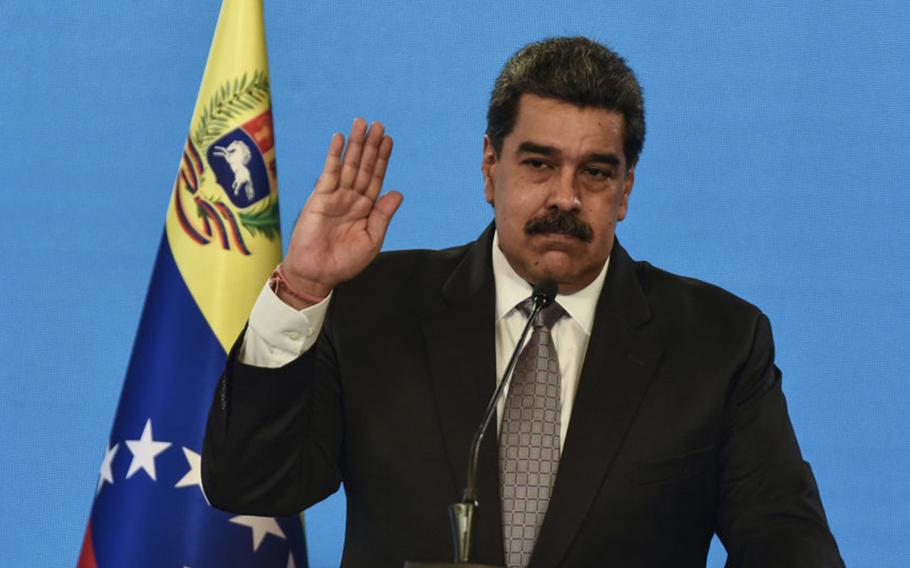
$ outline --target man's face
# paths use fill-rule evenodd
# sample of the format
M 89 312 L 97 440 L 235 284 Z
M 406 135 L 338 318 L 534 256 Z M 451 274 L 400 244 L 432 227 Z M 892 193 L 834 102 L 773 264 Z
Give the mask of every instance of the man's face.
M 560 293 L 572 293 L 586 286 L 597 277 L 612 249 L 615 225 L 625 218 L 635 173 L 627 167 L 623 146 L 624 119 L 619 112 L 598 108 L 583 108 L 558 100 L 525 94 L 520 98 L 518 114 L 513 130 L 503 141 L 502 149 L 498 158 L 488 139 L 484 140 L 483 170 L 486 200 L 493 206 L 500 247 L 514 270 L 527 281 L 533 284 L 546 277 L 556 279 Z

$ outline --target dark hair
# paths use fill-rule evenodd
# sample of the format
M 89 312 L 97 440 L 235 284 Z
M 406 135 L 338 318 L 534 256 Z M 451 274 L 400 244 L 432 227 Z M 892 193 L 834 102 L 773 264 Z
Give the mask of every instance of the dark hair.
M 626 64 L 623 58 L 603 45 L 584 37 L 560 37 L 545 39 L 525 46 L 506 62 L 494 85 L 487 114 L 487 135 L 497 155 L 501 152 L 503 140 L 513 130 L 521 96 L 526 93 L 561 100 L 582 107 L 598 107 L 620 112 L 624 118 L 624 150 L 628 168 L 636 164 L 644 142 L 645 132 L 644 107 L 641 88 L 633 72 Z

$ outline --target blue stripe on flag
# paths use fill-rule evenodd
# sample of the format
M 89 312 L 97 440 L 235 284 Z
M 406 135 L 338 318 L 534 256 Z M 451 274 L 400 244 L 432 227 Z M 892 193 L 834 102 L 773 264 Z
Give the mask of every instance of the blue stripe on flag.
M 235 516 L 208 507 L 199 485 L 193 485 L 192 465 L 186 451 L 200 454 L 206 417 L 225 358 L 224 351 L 196 305 L 177 268 L 165 235 L 162 239 L 140 323 L 111 436 L 110 447 L 117 445 L 111 468 L 113 483 L 104 482 L 95 500 L 91 523 L 96 557 L 100 568 L 127 566 L 139 568 L 168 566 L 193 568 L 243 566 L 306 566 L 304 542 L 298 516 L 279 520 L 275 526 L 266 522 L 255 530 L 246 524 L 229 521 Z M 151 437 L 143 444 L 143 433 L 149 420 Z M 293 564 L 288 560 L 290 550 L 295 550 Z M 171 443 L 166 449 L 154 442 Z M 137 456 L 154 454 L 144 461 Z M 150 475 L 154 463 L 155 481 Z M 176 487 L 183 479 L 185 487 Z

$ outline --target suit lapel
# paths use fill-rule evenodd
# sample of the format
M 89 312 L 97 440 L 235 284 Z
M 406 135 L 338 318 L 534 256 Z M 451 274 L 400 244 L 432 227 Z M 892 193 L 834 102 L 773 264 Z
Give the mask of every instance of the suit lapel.
M 661 353 L 660 343 L 646 324 L 650 318 L 650 311 L 636 275 L 634 263 L 616 241 L 611 256 L 610 265 L 598 305 L 593 329 L 578 386 L 566 439 L 553 492 L 530 566 L 535 567 L 557 566 L 570 546 L 599 490 L 652 379 L 652 374 Z
M 492 225 L 472 245 L 462 261 L 448 279 L 437 297 L 431 300 L 421 317 L 437 411 L 453 483 L 452 503 L 459 500 L 466 481 L 466 471 L 470 444 L 495 385 L 495 294 L 491 263 Z M 498 452 L 495 426 L 491 425 L 482 445 L 478 471 L 478 497 L 480 504 L 475 513 L 474 543 L 472 557 L 495 561 L 502 558 L 502 537 L 498 473 Z

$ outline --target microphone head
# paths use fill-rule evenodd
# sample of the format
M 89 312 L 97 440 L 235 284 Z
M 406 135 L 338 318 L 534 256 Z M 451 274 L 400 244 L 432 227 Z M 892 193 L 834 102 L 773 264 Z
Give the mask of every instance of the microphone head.
M 552 303 L 558 291 L 558 286 L 555 280 L 551 278 L 544 278 L 535 285 L 532 294 L 532 299 L 535 303 L 539 302 L 541 307 L 544 308 Z

